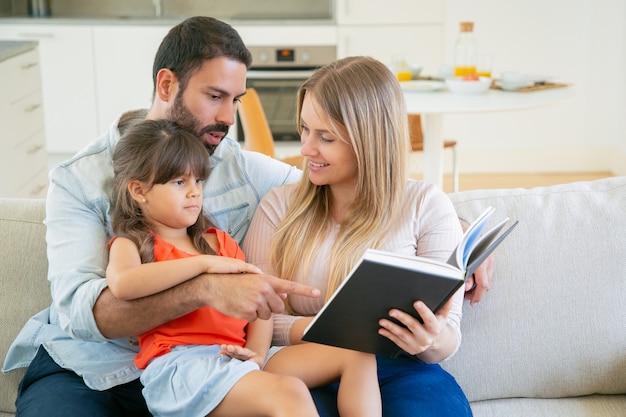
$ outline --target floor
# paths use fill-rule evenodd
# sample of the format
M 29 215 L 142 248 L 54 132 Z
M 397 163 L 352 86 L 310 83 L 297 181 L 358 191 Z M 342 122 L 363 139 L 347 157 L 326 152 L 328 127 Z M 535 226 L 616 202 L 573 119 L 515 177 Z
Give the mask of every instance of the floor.
M 519 187 L 524 188 L 529 188 L 581 181 L 587 181 L 614 176 L 611 172 L 591 172 L 589 173 L 530 173 L 512 174 L 508 173 L 502 174 L 461 174 L 459 178 L 459 191 L 476 189 L 513 188 Z M 453 191 L 451 175 L 444 175 L 444 191 L 449 192 Z M 415 174 L 411 177 L 419 179 L 420 174 Z

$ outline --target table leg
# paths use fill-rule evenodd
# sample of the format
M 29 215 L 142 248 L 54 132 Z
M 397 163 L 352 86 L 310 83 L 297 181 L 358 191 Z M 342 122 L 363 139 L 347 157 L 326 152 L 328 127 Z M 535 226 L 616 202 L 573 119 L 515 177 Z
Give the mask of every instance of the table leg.
M 423 180 L 429 182 L 443 188 L 443 126 L 442 114 L 422 114 L 421 119 L 424 138 L 424 163 Z

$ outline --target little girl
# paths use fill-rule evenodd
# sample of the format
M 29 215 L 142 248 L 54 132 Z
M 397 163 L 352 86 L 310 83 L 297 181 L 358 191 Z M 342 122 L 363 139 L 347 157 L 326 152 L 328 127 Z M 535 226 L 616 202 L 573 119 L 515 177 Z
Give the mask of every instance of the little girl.
M 342 417 L 381 416 L 381 406 L 374 355 L 315 344 L 306 344 L 270 349 L 273 320 L 246 321 L 225 315 L 210 307 L 206 306 L 138 336 L 140 350 L 135 359 L 135 365 L 144 371 L 141 377 L 143 393 L 150 411 L 154 416 L 319 416 L 308 389 L 340 380 L 338 406 Z M 110 257 L 106 275 L 109 287 L 115 296 L 125 299 L 134 299 L 154 294 L 205 273 L 261 273 L 258 268 L 244 261 L 244 255 L 237 243 L 226 233 L 213 227 L 202 214 L 204 180 L 209 174 L 209 155 L 199 140 L 173 123 L 165 120 L 145 120 L 128 129 L 115 148 L 113 157 L 114 175 L 112 206 L 112 224 L 115 235 L 110 244 Z

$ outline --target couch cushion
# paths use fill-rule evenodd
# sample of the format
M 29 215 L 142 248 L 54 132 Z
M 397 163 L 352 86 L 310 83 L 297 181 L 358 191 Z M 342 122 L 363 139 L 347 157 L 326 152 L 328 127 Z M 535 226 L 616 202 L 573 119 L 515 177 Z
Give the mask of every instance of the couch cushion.
M 8 348 L 26 322 L 32 315 L 49 306 L 51 301 L 49 285 L 47 279 L 47 262 L 45 240 L 45 227 L 42 223 L 45 211 L 44 200 L 0 199 L 0 356 L 4 361 Z M 18 371 L 0 375 L 0 412 L 15 412 L 14 404 L 17 385 L 24 371 Z
M 624 417 L 626 406 L 626 395 L 593 395 L 581 397 L 554 399 L 516 398 L 512 399 L 480 401 L 471 404 L 474 417 L 554 417 L 558 416 L 567 417 Z
M 601 180 L 530 189 L 466 191 L 450 195 L 460 216 L 469 219 L 475 218 L 488 206 L 495 206 L 494 221 L 507 216 L 520 221 L 519 226 L 496 251 L 496 268 L 492 288 L 483 301 L 474 307 L 464 306 L 463 341 L 459 353 L 444 365 L 457 379 L 471 401 L 515 397 L 535 397 L 552 398 L 587 395 L 597 393 L 626 393 L 626 176 Z

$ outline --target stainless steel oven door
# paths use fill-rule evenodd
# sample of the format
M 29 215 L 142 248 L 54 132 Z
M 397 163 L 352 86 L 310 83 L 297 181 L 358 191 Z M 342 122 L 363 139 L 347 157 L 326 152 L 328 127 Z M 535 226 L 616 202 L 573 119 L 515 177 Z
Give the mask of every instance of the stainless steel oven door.
M 257 90 L 275 141 L 299 141 L 296 125 L 296 95 L 301 84 L 313 74 L 314 69 L 275 69 L 269 70 L 253 69 L 248 72 L 247 85 Z M 243 132 L 239 126 L 238 133 L 239 140 L 243 140 Z

